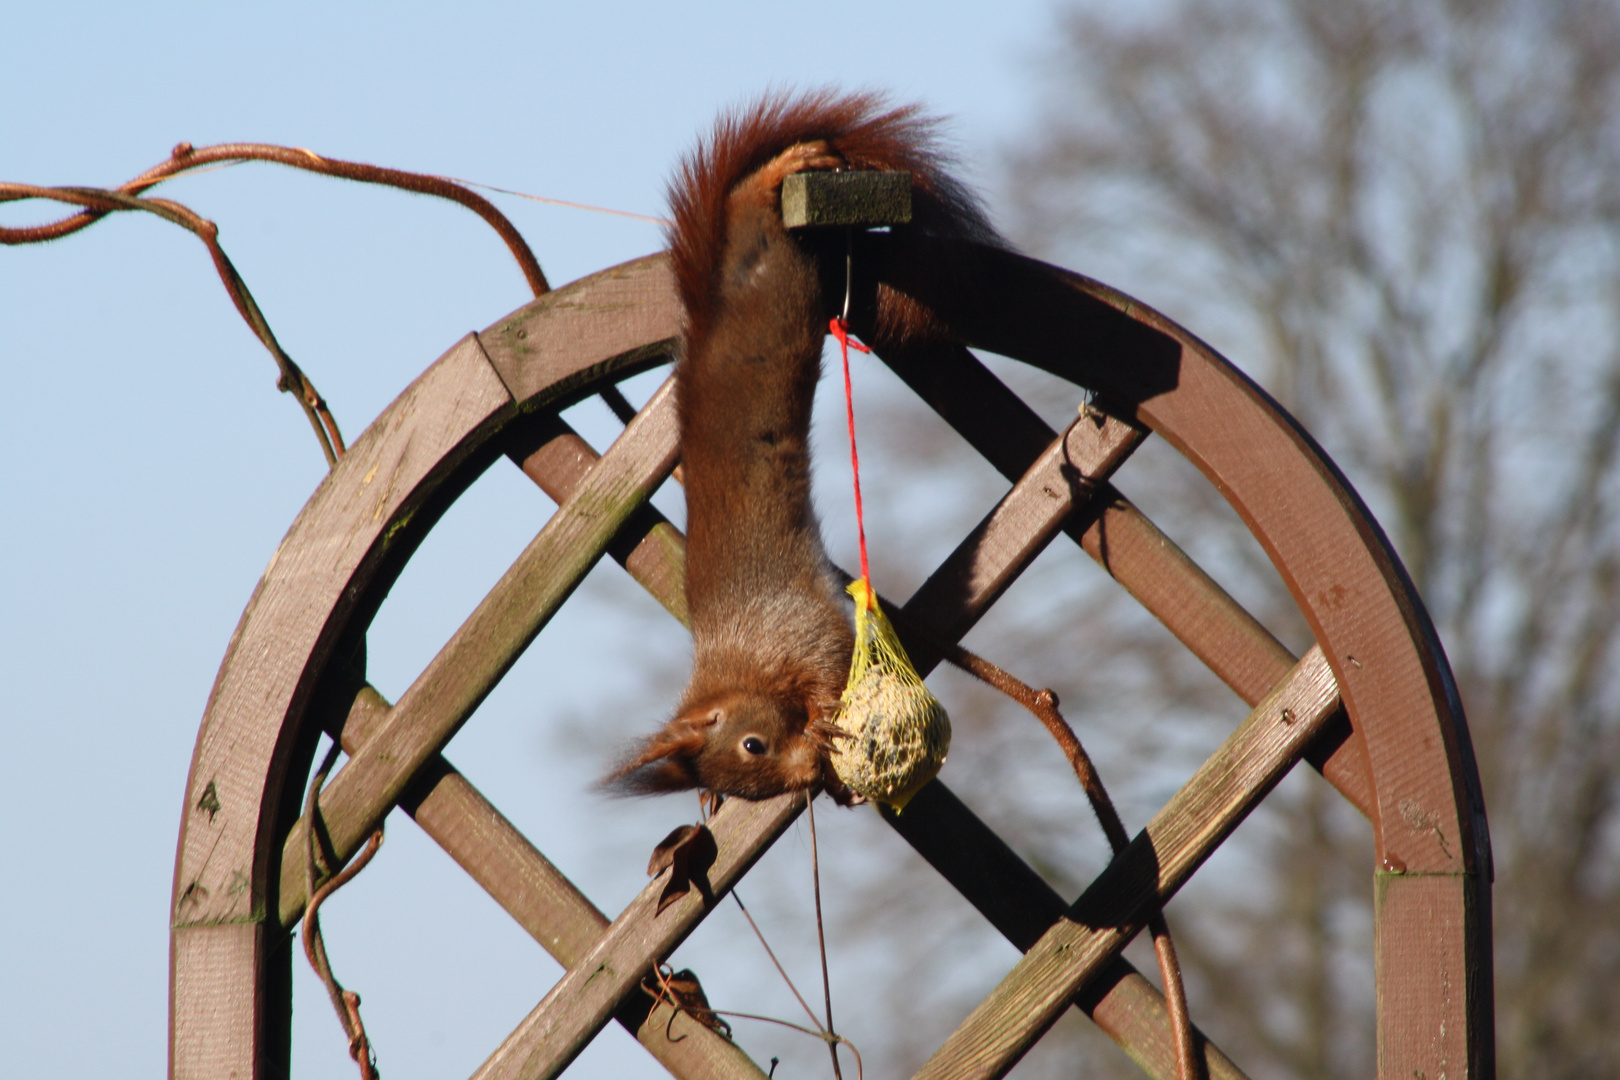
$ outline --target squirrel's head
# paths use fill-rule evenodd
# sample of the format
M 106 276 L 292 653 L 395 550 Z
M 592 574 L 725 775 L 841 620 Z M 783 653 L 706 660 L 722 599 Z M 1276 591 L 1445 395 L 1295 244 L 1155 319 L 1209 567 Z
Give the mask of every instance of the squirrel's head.
M 700 788 L 750 799 L 764 799 L 786 792 L 814 787 L 821 782 L 825 749 L 801 708 L 771 695 L 738 691 L 689 705 L 655 734 L 642 741 L 631 757 L 604 782 L 607 788 L 633 794 L 652 794 Z

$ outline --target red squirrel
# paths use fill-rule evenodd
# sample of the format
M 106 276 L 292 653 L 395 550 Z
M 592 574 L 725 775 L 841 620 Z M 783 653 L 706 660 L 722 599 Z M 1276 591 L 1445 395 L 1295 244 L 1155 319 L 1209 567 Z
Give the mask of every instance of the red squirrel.
M 904 258 L 906 234 L 997 240 L 975 200 L 942 170 L 931 122 L 914 107 L 889 108 L 875 95 L 822 93 L 775 95 L 719 119 L 711 136 L 683 160 L 669 190 L 674 220 L 667 238 L 684 316 L 683 351 L 675 372 L 683 475 L 688 513 L 686 589 L 694 643 L 693 673 L 672 720 L 640 743 L 607 783 L 634 794 L 699 789 L 756 800 L 837 781 L 826 763 L 836 710 L 851 664 L 853 637 L 842 581 L 827 558 L 811 501 L 810 424 L 828 319 L 840 312 L 845 294 L 845 234 L 789 233 L 780 214 L 782 179 L 803 170 L 898 169 L 913 174 L 913 223 L 893 228 L 890 258 Z M 879 284 L 871 338 L 880 349 L 933 333 L 939 321 L 917 303 Z

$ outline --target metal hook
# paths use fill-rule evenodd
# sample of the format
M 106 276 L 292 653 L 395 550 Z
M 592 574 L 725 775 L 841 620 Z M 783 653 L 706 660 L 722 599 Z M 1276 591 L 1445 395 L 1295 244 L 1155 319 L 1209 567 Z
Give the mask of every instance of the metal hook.
M 846 241 L 846 278 L 841 320 L 847 328 L 849 309 L 850 311 L 852 284 L 852 269 L 853 229 L 846 227 L 845 231 Z

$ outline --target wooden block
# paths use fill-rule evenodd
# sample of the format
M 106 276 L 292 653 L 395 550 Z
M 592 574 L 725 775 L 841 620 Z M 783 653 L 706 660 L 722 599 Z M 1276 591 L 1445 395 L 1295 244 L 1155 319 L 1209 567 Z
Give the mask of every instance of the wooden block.
M 857 170 L 840 172 L 820 171 L 794 173 L 784 178 L 781 196 L 783 221 L 788 228 L 815 226 L 842 226 L 866 228 L 904 224 L 911 220 L 911 173 L 902 171 Z

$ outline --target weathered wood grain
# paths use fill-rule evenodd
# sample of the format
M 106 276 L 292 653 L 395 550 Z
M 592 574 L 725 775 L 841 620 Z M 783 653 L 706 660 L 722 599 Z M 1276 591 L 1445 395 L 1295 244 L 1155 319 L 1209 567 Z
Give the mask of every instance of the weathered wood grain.
M 244 970 L 207 960 L 216 953 L 189 943 L 218 937 L 211 929 L 276 919 L 277 864 L 288 805 L 289 768 L 306 757 L 311 740 L 306 710 L 337 642 L 364 629 L 350 624 L 368 619 L 411 548 L 488 461 L 487 444 L 523 411 L 547 407 L 604 371 L 624 376 L 666 359 L 678 329 L 678 314 L 662 258 L 657 257 L 558 289 L 501 323 L 547 343 L 535 353 L 501 348 L 499 373 L 471 334 L 426 371 L 359 438 L 300 513 L 259 583 L 228 648 L 199 731 L 185 796 L 173 894 L 170 1009 L 171 1076 L 286 1075 L 285 1034 L 290 1006 L 286 938 L 268 927 L 254 938 L 258 948 L 234 954 Z M 581 326 L 560 334 L 547 329 L 564 312 L 579 323 L 593 296 L 608 303 L 633 293 L 625 279 L 653 296 L 639 306 L 629 333 Z M 521 401 L 507 392 L 506 384 L 526 387 Z M 209 1047 L 206 1067 L 198 1065 L 197 1047 Z M 241 1043 L 232 1032 L 252 1032 Z
M 683 625 L 689 624 L 684 587 L 684 538 L 651 503 L 644 504 L 620 530 L 608 548 L 608 553 L 631 573 Z M 509 457 L 558 505 L 567 499 L 598 457 L 596 451 L 559 416 L 548 416 L 532 426 L 509 450 Z
M 618 373 L 618 378 L 668 359 L 676 351 L 681 315 L 666 254 L 658 254 L 637 259 L 603 271 L 529 303 L 477 335 L 493 366 L 516 402 L 550 403 L 582 391 L 604 376 Z M 581 363 L 582 356 L 599 358 L 593 363 Z
M 1478 1014 L 1491 1002 L 1492 957 L 1471 931 L 1471 923 L 1489 918 L 1490 884 L 1478 873 L 1443 874 L 1379 871 L 1375 879 L 1375 977 L 1379 1016 L 1398 1016 L 1398 1023 L 1382 1025 L 1377 1054 L 1379 1077 L 1494 1076 L 1494 1044 L 1455 1018 Z
M 1313 648 L 1276 690 L 1262 702 L 1055 924 L 917 1072 L 918 1079 L 1002 1077 L 1056 1018 L 1083 985 L 1141 929 L 1153 907 L 1168 901 L 1186 880 L 1290 768 L 1337 704 L 1336 682 L 1319 649 Z
M 1251 382 L 1163 316 L 1091 281 L 1005 252 L 941 242 L 938 259 L 899 268 L 889 284 L 946 310 L 971 343 L 1019 358 L 1101 392 L 1103 400 L 1161 433 L 1218 486 L 1268 550 L 1312 626 L 1354 725 L 1324 726 L 1310 755 L 1351 799 L 1371 811 L 1380 863 L 1406 871 L 1379 892 L 1380 1061 L 1403 1074 L 1489 1076 L 1491 1069 L 1489 849 L 1478 779 L 1451 677 L 1431 624 L 1387 543 L 1356 496 L 1315 445 Z M 244 615 L 215 687 L 193 759 L 176 868 L 171 994 L 171 1074 L 253 1076 L 284 1071 L 266 1010 L 285 1010 L 286 992 L 267 957 L 286 941 L 268 922 L 282 905 L 273 881 L 289 764 L 308 741 L 300 725 L 334 644 L 374 609 L 379 565 L 412 544 L 485 459 L 477 455 L 520 414 L 587 392 L 596 378 L 657 363 L 671 349 L 679 318 L 662 256 L 605 272 L 529 306 L 482 335 L 453 349 L 373 425 L 300 516 Z M 1096 505 L 1095 554 L 1133 591 L 1171 597 L 1161 618 L 1244 694 L 1280 659 L 1223 593 L 1155 554 L 1152 526 L 1106 489 Z M 958 428 L 990 428 L 980 449 L 1012 478 L 1039 455 L 1053 437 L 1042 425 L 1007 421 L 1006 391 L 985 371 L 989 391 L 976 393 L 972 355 L 960 351 L 928 376 Z M 667 568 L 675 557 L 674 533 L 655 524 L 625 554 L 647 550 Z M 1199 593 L 1192 603 L 1176 601 L 1179 579 Z M 1425 938 L 1430 924 L 1445 927 L 1441 942 Z M 934 272 L 945 265 L 972 267 L 968 274 Z M 370 788 L 353 805 L 380 803 Z M 1076 516 L 1065 527 L 1087 537 Z
M 565 968 L 578 963 L 600 938 L 610 921 L 442 755 L 435 755 L 406 788 L 398 805 Z M 644 991 L 629 994 L 613 1015 L 674 1076 L 691 1080 L 763 1080 L 765 1075 L 737 1045 Z M 368 685 L 358 695 L 337 736 L 347 751 L 355 754 L 386 720 L 390 704 Z
M 862 229 L 907 224 L 911 219 L 911 174 L 901 171 L 854 170 L 850 171 L 813 171 L 790 174 L 783 179 L 780 198 L 783 224 L 790 229 L 809 227 L 853 227 Z
M 566 1067 L 602 1026 L 624 995 L 631 992 L 651 966 L 673 949 L 708 910 L 691 897 L 663 913 L 658 934 L 646 925 L 663 889 L 656 880 L 614 923 L 587 960 L 572 969 L 475 1075 L 485 1079 L 553 1076 Z M 1014 534 L 1050 537 L 1076 498 L 1076 486 L 1063 481 L 1060 490 L 1052 491 L 1052 481 L 1036 470 L 1030 483 L 1014 489 L 1018 497 L 1003 501 L 1023 509 L 991 514 L 990 524 L 971 541 L 983 554 L 961 553 L 951 558 L 923 599 L 931 614 L 965 626 L 1003 589 L 1010 575 L 992 563 L 996 555 L 1026 562 L 1039 550 L 1039 544 L 1027 539 L 995 543 L 990 538 Z M 716 818 L 712 825 L 728 866 L 710 871 L 712 894 L 720 897 L 735 879 L 726 873 L 742 873 L 798 812 L 803 802 L 786 798 L 745 806 L 777 809 L 761 818 L 750 811 L 739 837 L 722 832 L 731 819 Z M 1076 424 L 1067 445 L 1062 440 L 1053 448 L 1051 466 L 1073 456 L 1083 461 L 1104 460 L 1116 465 L 1140 435 L 1126 426 L 1101 420 L 1094 424 Z
M 250 920 L 264 893 L 252 888 L 256 840 L 267 824 L 261 815 L 273 759 L 289 739 L 279 726 L 232 723 L 238 717 L 294 707 L 296 697 L 313 689 L 306 668 L 323 660 L 319 652 L 328 623 L 343 613 L 345 587 L 384 537 L 387 525 L 428 476 L 473 430 L 512 408 L 511 400 L 471 339 L 466 339 L 412 386 L 348 452 L 342 471 L 327 476 L 274 555 L 240 623 L 211 696 L 196 748 L 177 866 L 174 921 L 178 927 Z M 389 435 L 408 426 L 414 431 L 411 440 L 392 439 Z
M 1066 526 L 1079 545 L 1249 705 L 1256 705 L 1296 661 L 1293 655 L 1137 508 L 1110 485 Z M 1374 808 L 1370 778 L 1360 742 L 1352 739 L 1351 727 L 1342 712 L 1331 718 L 1306 753 L 1307 760 L 1365 816 L 1371 818 Z
M 1214 484 L 1264 547 L 1303 613 L 1339 681 L 1346 708 L 1375 778 L 1374 839 L 1379 860 L 1395 858 L 1413 872 L 1467 872 L 1490 865 L 1482 796 L 1457 692 L 1430 619 L 1370 512 L 1316 444 L 1255 383 L 1185 330 L 1152 309 L 1093 280 L 1002 250 L 941 242 L 922 265 L 896 268 L 892 286 L 952 313 L 953 324 L 969 344 L 1007 355 L 1096 390 L 1162 435 Z M 972 285 L 931 270 L 935 258 L 972 265 Z
M 389 550 L 394 522 L 410 516 L 431 496 L 438 475 L 472 456 L 480 436 L 516 410 L 473 339 L 468 337 L 413 383 L 352 446 L 340 467 L 325 478 L 272 557 L 228 647 L 199 731 L 187 785 L 173 886 L 170 1018 L 170 1073 L 178 1079 L 257 1076 L 285 1024 L 288 1007 L 285 985 L 272 972 L 275 937 L 257 926 L 270 902 L 271 839 L 282 804 L 283 785 L 298 742 L 298 722 L 344 622 L 356 607 L 355 581 L 365 581 Z M 238 944 L 226 956 L 217 945 L 226 938 Z
M 346 862 L 395 803 L 413 775 L 445 745 L 597 561 L 618 529 L 668 475 L 678 455 L 672 384 L 667 383 L 592 470 L 390 711 L 387 721 L 330 781 L 322 800 L 322 816 L 336 859 Z M 279 919 L 288 927 L 302 915 L 306 855 L 303 825 L 298 824 L 283 845 Z
M 997 505 L 964 539 L 905 604 L 906 615 L 949 641 L 960 640 L 1047 545 L 1070 515 L 1091 499 L 1098 486 L 1113 474 L 1147 435 L 1145 429 L 1090 408 L 1037 456 Z M 959 602 L 962 591 L 982 599 L 969 606 Z M 921 645 L 912 660 L 923 663 Z
M 171 1021 L 184 1021 L 171 1026 L 170 1076 L 187 1080 L 226 1076 L 256 1076 L 262 1067 L 258 1026 L 263 1013 L 263 980 L 259 977 L 263 927 L 260 922 L 192 926 L 173 935 L 171 961 L 175 974 L 170 987 Z
M 803 809 L 804 793 L 793 793 L 765 801 L 727 800 L 709 823 L 717 845 L 715 860 L 703 876 L 706 883 L 658 912 L 665 881 L 661 874 L 624 910 L 581 961 L 570 969 L 528 1016 L 474 1074 L 475 1080 L 531 1080 L 556 1076 L 578 1055 L 628 995 L 632 994 L 657 960 L 670 954 Z

